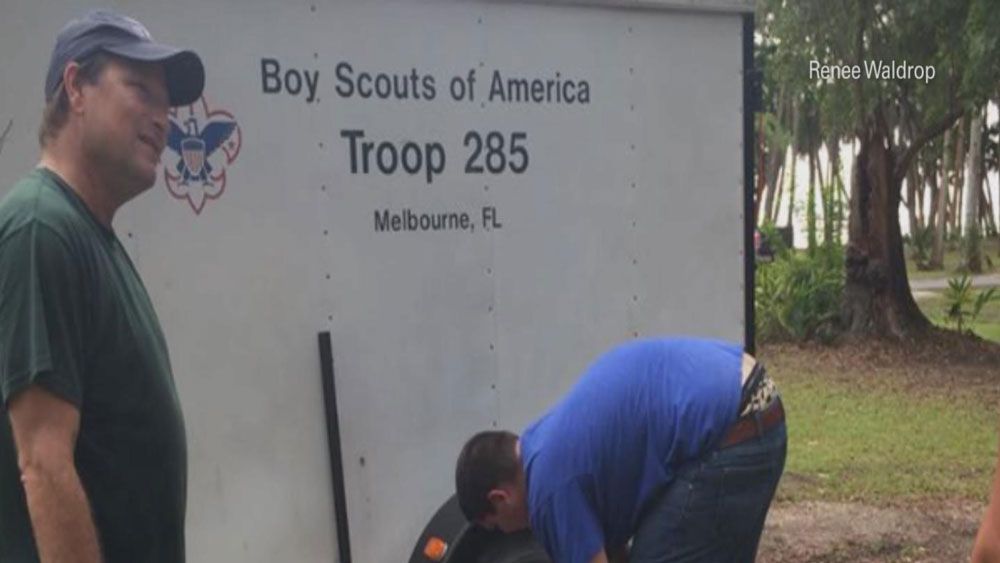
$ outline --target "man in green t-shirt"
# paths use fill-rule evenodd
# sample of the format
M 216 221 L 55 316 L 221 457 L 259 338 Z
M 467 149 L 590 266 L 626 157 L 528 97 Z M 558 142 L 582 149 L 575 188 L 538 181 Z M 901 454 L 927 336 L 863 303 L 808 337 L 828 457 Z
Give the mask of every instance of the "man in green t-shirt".
M 58 35 L 45 84 L 46 105 L 40 130 L 41 160 L 37 168 L 17 183 L 0 205 L 0 561 L 6 563 L 62 561 L 120 563 L 183 562 L 186 491 L 186 446 L 184 425 L 163 334 L 145 288 L 111 225 L 115 213 L 123 204 L 152 186 L 167 137 L 169 107 L 192 104 L 202 95 L 204 68 L 196 53 L 157 44 L 139 21 L 102 10 L 70 22 Z

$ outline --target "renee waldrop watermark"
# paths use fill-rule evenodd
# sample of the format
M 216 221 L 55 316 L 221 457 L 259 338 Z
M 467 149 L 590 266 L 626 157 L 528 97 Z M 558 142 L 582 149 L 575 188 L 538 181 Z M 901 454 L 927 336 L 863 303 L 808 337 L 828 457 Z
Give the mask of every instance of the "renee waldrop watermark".
M 864 61 L 863 64 L 847 65 L 848 64 L 834 65 L 824 64 L 817 60 L 811 60 L 809 64 L 809 78 L 815 80 L 858 80 L 864 78 L 870 80 L 922 80 L 928 84 L 936 75 L 935 67 L 931 65 L 919 65 L 911 64 L 904 60 L 903 62 L 876 60 Z

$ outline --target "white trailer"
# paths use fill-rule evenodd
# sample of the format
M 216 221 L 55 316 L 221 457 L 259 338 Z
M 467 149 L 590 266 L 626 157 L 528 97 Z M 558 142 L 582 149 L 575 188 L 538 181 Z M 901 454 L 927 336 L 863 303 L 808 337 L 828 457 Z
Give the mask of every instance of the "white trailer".
M 427 561 L 422 549 L 432 534 L 448 545 L 444 560 L 469 562 L 490 538 L 467 532 L 452 503 L 428 520 L 453 492 L 453 464 L 464 439 L 481 428 L 520 428 L 544 410 L 598 352 L 626 339 L 669 332 L 728 338 L 752 348 L 752 0 L 622 0 L 511 2 L 464 0 L 173 0 L 122 0 L 104 3 L 138 18 L 162 41 L 195 49 L 206 63 L 207 83 L 203 99 L 171 114 L 174 132 L 154 189 L 122 208 L 114 227 L 141 272 L 164 326 L 187 424 L 189 449 L 188 560 L 193 562 L 352 561 L 364 563 Z M 35 164 L 46 67 L 57 30 L 84 9 L 79 3 L 51 0 L 4 0 L 0 25 L 0 196 Z

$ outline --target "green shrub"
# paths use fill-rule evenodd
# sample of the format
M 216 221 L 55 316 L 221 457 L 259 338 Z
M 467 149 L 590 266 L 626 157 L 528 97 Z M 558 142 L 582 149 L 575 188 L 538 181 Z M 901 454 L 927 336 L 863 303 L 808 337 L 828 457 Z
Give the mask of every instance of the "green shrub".
M 929 260 L 931 251 L 933 246 L 934 231 L 929 227 L 924 227 L 919 229 L 915 229 L 913 233 L 904 237 L 905 242 L 909 245 L 911 253 L 910 252 L 911 259 L 915 261 L 919 268 L 925 266 Z
M 844 286 L 843 250 L 840 246 L 824 245 L 812 256 L 790 252 L 778 255 L 772 263 L 759 265 L 757 269 L 755 293 L 755 311 L 757 335 L 762 341 L 803 340 L 814 339 L 827 341 L 836 335 L 841 299 Z
M 766 222 L 760 225 L 759 229 L 764 239 L 773 251 L 775 258 L 783 257 L 787 255 L 790 251 L 777 226 L 770 222 Z
M 948 280 L 949 287 L 945 290 L 944 295 L 946 301 L 945 308 L 946 317 L 949 322 L 955 324 L 958 332 L 965 332 L 969 325 L 975 323 L 985 305 L 1000 297 L 996 292 L 997 288 L 993 287 L 976 294 L 973 289 L 971 280 L 968 275 L 964 274 L 960 277 L 955 277 Z

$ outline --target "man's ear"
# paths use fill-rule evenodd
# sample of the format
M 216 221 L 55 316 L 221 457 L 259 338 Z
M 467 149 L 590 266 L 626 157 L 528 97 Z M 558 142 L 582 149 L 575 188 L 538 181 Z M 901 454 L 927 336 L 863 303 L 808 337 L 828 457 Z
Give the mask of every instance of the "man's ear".
M 509 493 L 501 488 L 496 488 L 491 490 L 487 493 L 486 497 L 490 504 L 495 507 L 506 502 L 509 498 Z
M 72 61 L 64 68 L 61 88 L 65 90 L 68 102 L 68 108 L 70 112 L 79 111 L 82 105 L 83 98 L 82 87 L 83 85 L 80 79 L 80 64 L 75 61 Z

